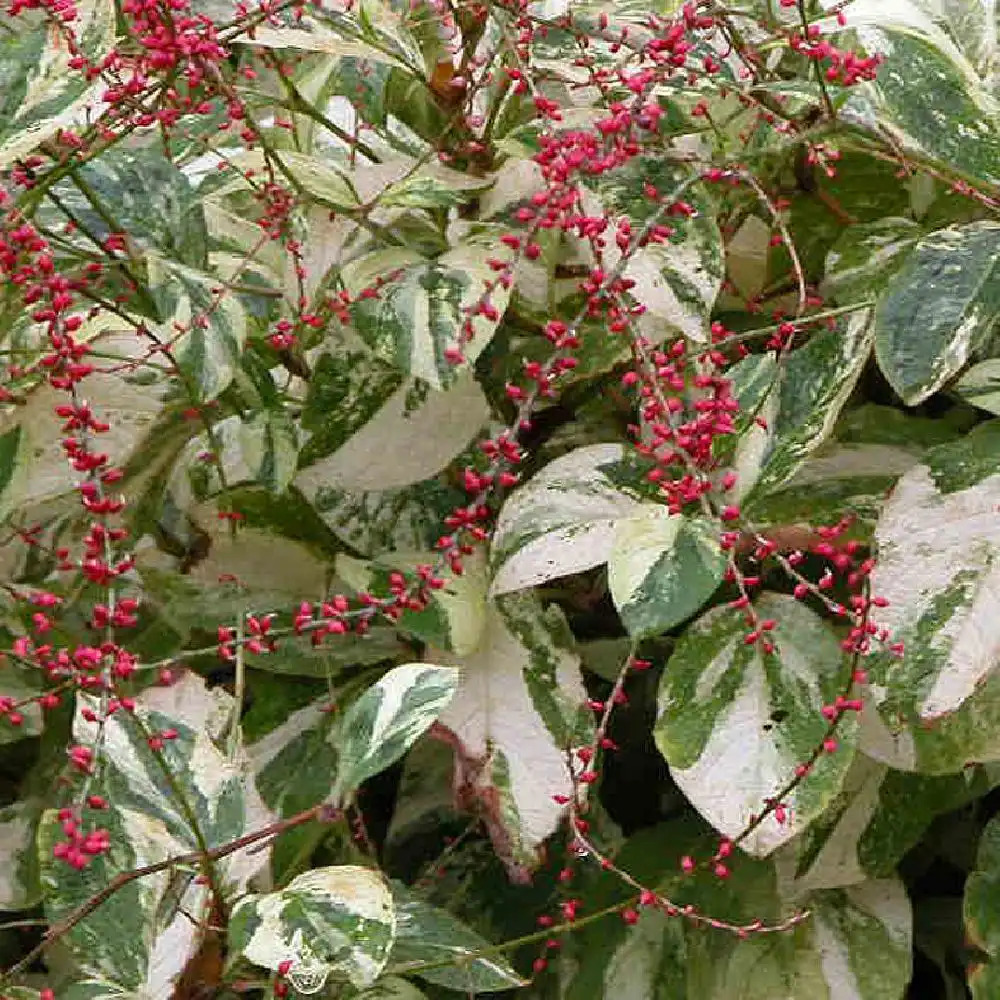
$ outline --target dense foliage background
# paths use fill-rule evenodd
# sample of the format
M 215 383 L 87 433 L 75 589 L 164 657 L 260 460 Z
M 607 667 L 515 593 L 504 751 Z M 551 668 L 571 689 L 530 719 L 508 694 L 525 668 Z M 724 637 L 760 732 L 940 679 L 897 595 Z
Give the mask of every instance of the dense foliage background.
M 558 1000 L 1000 998 L 1000 13 L 992 0 L 540 0 L 3 0 L 0 16 L 0 742 L 0 992 L 12 1000 L 151 1000 L 307 996 L 442 1000 L 484 994 Z

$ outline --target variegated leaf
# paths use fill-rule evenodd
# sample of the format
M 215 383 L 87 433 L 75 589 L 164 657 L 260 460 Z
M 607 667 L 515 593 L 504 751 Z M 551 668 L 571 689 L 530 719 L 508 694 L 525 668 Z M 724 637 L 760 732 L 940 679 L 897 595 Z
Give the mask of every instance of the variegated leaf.
M 382 287 L 377 296 L 361 299 L 352 310 L 355 329 L 378 357 L 409 376 L 422 379 L 437 390 L 452 385 L 463 368 L 472 364 L 490 341 L 506 310 L 510 292 L 497 284 L 497 274 L 486 262 L 495 255 L 493 246 L 464 244 L 429 262 L 407 267 L 402 274 Z M 461 366 L 450 363 L 445 354 L 450 349 L 460 350 L 465 360 Z M 497 285 L 484 300 L 488 282 Z M 463 331 L 471 323 L 471 338 Z
M 748 511 L 752 513 L 756 500 L 786 483 L 808 456 L 828 438 L 841 411 L 851 394 L 868 358 L 874 337 L 872 310 L 866 309 L 851 315 L 841 328 L 812 335 L 802 347 L 792 352 L 782 364 L 777 383 L 764 400 L 761 414 L 768 426 L 759 442 L 749 436 L 745 446 L 753 455 L 750 461 L 738 448 L 736 464 L 741 471 L 740 486 L 745 495 Z M 754 436 L 760 429 L 753 423 L 746 433 Z
M 823 620 L 792 597 L 765 593 L 753 603 L 759 620 L 773 619 L 778 625 L 769 635 L 775 650 L 769 654 L 743 641 L 748 629 L 742 615 L 723 607 L 710 610 L 684 632 L 661 678 L 655 738 L 677 784 L 702 815 L 725 836 L 735 836 L 760 809 L 761 803 L 774 796 L 822 741 L 828 727 L 820 711 L 843 689 L 845 660 L 835 637 Z M 773 818 L 758 827 L 741 845 L 753 855 L 766 855 L 807 827 L 829 804 L 842 785 L 853 756 L 857 722 L 845 718 L 838 733 L 839 750 L 821 756 L 808 777 L 795 790 L 786 806 L 789 818 L 781 825 Z
M 453 700 L 441 715 L 440 724 L 454 742 L 461 796 L 481 804 L 496 850 L 514 877 L 524 877 L 524 870 L 537 863 L 536 847 L 554 830 L 565 809 L 552 796 L 571 793 L 566 749 L 586 744 L 593 723 L 582 706 L 586 695 L 579 675 L 579 663 L 566 622 L 554 606 L 544 610 L 533 592 L 498 597 L 488 610 L 486 624 L 477 649 L 463 658 L 439 653 L 439 659 L 461 667 L 461 682 Z
M 441 589 L 431 591 L 428 607 L 420 611 L 406 609 L 396 621 L 399 629 L 411 633 L 424 641 L 462 656 L 476 648 L 485 622 L 487 578 L 482 553 L 477 553 L 464 561 L 462 576 L 449 576 Z M 390 575 L 397 570 L 415 571 L 417 565 L 433 565 L 435 555 L 429 552 L 413 553 L 394 551 L 383 559 L 370 562 L 343 555 L 338 556 L 335 566 L 336 574 L 358 592 L 375 593 L 389 593 Z
M 876 310 L 876 355 L 883 373 L 908 406 L 918 405 L 939 389 L 965 365 L 971 354 L 986 340 L 1000 315 L 1000 224 L 982 222 L 941 230 L 921 240 L 883 292 Z
M 396 939 L 391 958 L 394 971 L 413 975 L 453 990 L 476 994 L 510 990 L 527 984 L 501 955 L 481 954 L 490 950 L 490 943 L 445 910 L 425 902 L 399 882 L 393 882 L 392 887 L 396 910 Z
M 298 876 L 279 892 L 247 896 L 235 906 L 229 924 L 229 946 L 255 964 L 274 971 L 286 961 L 293 963 L 287 975 L 292 986 L 307 994 L 319 991 L 328 980 L 347 980 L 358 990 L 374 982 L 386 964 L 395 936 L 396 917 L 391 890 L 380 874 L 370 869 L 346 865 L 314 869 Z
M 0 878 L 0 908 L 7 911 L 15 911 L 29 909 L 37 905 L 40 899 L 39 869 L 36 840 L 42 808 L 41 803 L 35 799 L 13 803 L 0 810 L 0 864 L 2 871 Z
M 584 571 L 607 561 L 611 552 L 616 523 L 639 512 L 642 500 L 629 485 L 629 472 L 624 445 L 598 444 L 581 447 L 553 461 L 512 494 L 501 509 L 491 546 L 490 561 L 494 573 L 490 593 L 498 595 L 530 587 L 554 578 Z
M 995 416 L 1000 416 L 1000 359 L 991 359 L 972 366 L 950 389 L 968 403 Z
M 1000 632 L 997 601 L 1000 590 L 1000 524 L 996 515 L 1000 497 L 1000 473 L 996 472 L 1000 443 L 1000 421 L 990 421 L 958 442 L 935 448 L 896 485 L 876 529 L 878 561 L 872 579 L 872 591 L 887 598 L 889 605 L 879 610 L 877 619 L 904 648 L 903 659 L 882 651 L 870 659 L 870 707 L 862 715 L 862 745 L 866 752 L 893 767 L 939 774 L 958 770 L 971 761 L 1000 760 Z
M 338 729 L 337 748 L 340 762 L 333 794 L 334 801 L 346 802 L 364 781 L 384 770 L 405 754 L 419 736 L 431 726 L 454 696 L 459 682 L 458 671 L 450 667 L 435 666 L 428 663 L 410 663 L 393 668 L 351 705 L 343 717 Z
M 18 16 L 0 15 L 0 159 L 0 169 L 6 169 L 18 159 L 26 156 L 62 128 L 72 128 L 98 87 L 82 71 L 69 69 L 75 53 L 52 28 L 50 21 L 35 10 L 23 9 Z M 96 65 L 111 51 L 115 40 L 115 6 L 108 0 L 84 0 L 74 7 L 76 16 L 72 24 L 79 52 Z
M 337 490 L 353 493 L 387 490 L 412 484 L 436 474 L 467 446 L 491 415 L 486 399 L 471 372 L 464 372 L 445 390 L 437 391 L 421 380 L 405 379 L 362 346 L 342 349 L 325 355 L 316 366 L 301 424 L 312 436 L 303 443 L 299 472 L 293 482 L 310 500 L 322 491 Z
M 630 293 L 646 308 L 640 322 L 646 335 L 659 342 L 671 330 L 697 341 L 707 340 L 708 319 L 725 275 L 723 244 L 710 201 L 699 188 L 690 184 L 686 170 L 664 158 L 637 156 L 624 166 L 601 175 L 594 188 L 604 207 L 614 215 L 627 217 L 635 228 L 649 221 L 658 209 L 657 202 L 647 194 L 647 185 L 655 188 L 662 199 L 671 199 L 672 192 L 685 188 L 679 198 L 694 201 L 697 211 L 693 217 L 663 221 L 676 229 L 676 235 L 667 242 L 654 243 L 633 252 L 623 275 L 635 283 Z M 622 252 L 610 239 L 604 250 L 603 267 L 610 272 L 618 263 Z
M 721 526 L 700 518 L 669 514 L 664 506 L 647 505 L 639 512 L 618 522 L 614 530 L 608 562 L 608 585 L 617 611 L 630 636 L 641 638 L 669 631 L 699 610 L 721 583 L 727 562 L 719 544 Z
M 292 420 L 284 410 L 272 409 L 260 413 L 242 425 L 241 432 L 243 458 L 252 473 L 252 480 L 277 494 L 283 494 L 295 476 L 298 453 L 298 446 L 296 428 Z
M 206 402 L 213 400 L 229 386 L 238 368 L 246 337 L 246 316 L 238 296 L 221 294 L 219 281 L 213 276 L 148 253 L 146 260 L 151 291 L 163 321 L 162 338 L 172 345 L 171 353 L 177 364 L 185 391 L 193 401 Z

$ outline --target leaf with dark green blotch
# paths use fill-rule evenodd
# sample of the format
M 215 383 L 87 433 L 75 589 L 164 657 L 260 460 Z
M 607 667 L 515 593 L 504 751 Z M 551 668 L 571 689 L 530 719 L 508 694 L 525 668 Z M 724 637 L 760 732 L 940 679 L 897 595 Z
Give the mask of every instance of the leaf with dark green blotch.
M 210 402 L 220 395 L 231 383 L 239 366 L 247 335 L 247 319 L 239 298 L 222 294 L 219 280 L 213 276 L 151 254 L 146 258 L 151 292 L 162 321 L 162 338 L 171 344 L 171 355 L 176 361 L 184 387 L 192 402 Z
M 958 170 L 974 182 L 1000 185 L 1000 132 L 996 112 L 980 81 L 931 38 L 889 26 L 862 29 L 860 33 L 866 48 L 886 55 L 877 83 L 852 95 L 843 113 L 878 132 L 882 128 L 889 132 L 895 146 L 905 152 L 930 159 L 952 171 Z
M 955 375 L 990 334 L 1000 315 L 1000 224 L 984 222 L 944 229 L 918 242 L 909 257 L 881 294 L 876 311 L 876 353 L 881 369 L 904 402 L 912 406 L 924 401 Z
M 361 299 L 353 306 L 353 320 L 357 332 L 379 358 L 407 375 L 418 378 L 439 389 L 452 384 L 459 369 L 474 362 L 490 340 L 505 312 L 510 292 L 498 285 L 486 296 L 487 282 L 496 283 L 496 273 L 486 264 L 494 249 L 466 244 L 455 248 L 433 262 L 407 267 L 401 275 L 381 288 L 376 296 Z M 445 355 L 450 350 L 460 350 L 465 361 L 457 367 Z
M 345 211 L 359 207 L 360 201 L 349 176 L 349 170 L 327 159 L 281 150 L 279 154 L 275 154 L 275 159 L 282 164 L 294 179 L 295 184 L 301 188 L 306 196 L 335 211 Z
M 345 803 L 364 781 L 386 769 L 403 755 L 423 732 L 431 726 L 455 694 L 459 679 L 457 670 L 425 663 L 412 663 L 395 667 L 353 703 L 344 716 L 339 731 L 337 750 L 341 760 L 333 794 L 334 801 Z
M 588 569 L 606 561 L 611 553 L 615 524 L 640 510 L 640 499 L 633 489 L 616 481 L 628 452 L 619 444 L 598 444 L 576 449 L 548 464 L 512 494 L 501 509 L 491 547 L 490 560 L 494 575 L 490 593 L 501 595 Z
M 184 172 L 162 154 L 162 150 L 151 144 L 133 144 L 127 148 L 113 147 L 79 167 L 79 176 L 96 202 L 96 206 L 71 180 L 60 181 L 53 190 L 59 201 L 71 211 L 76 222 L 101 241 L 113 233 L 126 233 L 141 251 L 148 249 L 196 269 L 206 268 L 208 240 L 205 217 L 200 200 Z M 76 239 L 93 252 L 93 244 L 78 233 Z M 58 209 L 54 208 L 61 225 L 69 221 Z M 111 217 L 117 225 L 113 230 L 110 224 Z
M 241 426 L 242 457 L 254 475 L 255 482 L 276 494 L 284 493 L 294 476 L 297 468 L 298 448 L 296 429 L 292 420 L 285 411 L 276 409 L 263 411 Z
M 25 910 L 36 906 L 41 898 L 39 864 L 36 841 L 42 809 L 41 800 L 30 799 L 13 803 L 0 809 L 0 842 L 3 846 L 4 869 L 0 881 L 0 907 L 7 911 Z
M 371 419 L 385 403 L 386 397 L 397 390 L 402 383 L 402 377 L 388 365 L 364 350 L 339 347 L 322 355 L 315 365 L 302 417 L 302 427 L 312 434 L 302 448 L 299 463 L 302 468 L 335 451 Z
M 721 583 L 728 562 L 718 543 L 722 525 L 700 518 L 668 514 L 665 507 L 648 505 L 643 511 L 621 520 L 615 526 L 608 563 L 608 582 L 612 599 L 626 629 L 633 638 L 641 638 L 669 631 L 699 610 Z
M 425 902 L 399 882 L 392 882 L 392 888 L 396 909 L 396 938 L 391 959 L 394 968 L 403 973 L 414 975 L 450 989 L 473 993 L 498 992 L 525 985 L 524 981 L 501 955 L 481 954 L 490 950 L 490 943 L 445 910 Z M 419 966 L 409 973 L 409 966 Z M 424 964 L 429 965 L 425 970 L 418 967 Z
M 796 767 L 823 741 L 827 726 L 820 709 L 842 691 L 846 666 L 838 642 L 824 620 L 791 597 L 767 593 L 753 602 L 758 620 L 778 623 L 768 637 L 775 649 L 770 654 L 744 641 L 748 628 L 743 615 L 724 607 L 712 609 L 689 627 L 678 642 L 661 678 L 655 738 L 677 784 L 703 816 L 727 837 L 739 833 L 752 815 L 794 775 Z M 820 815 L 840 789 L 851 761 L 856 740 L 856 720 L 847 718 L 838 732 L 840 748 L 836 754 L 821 756 L 813 770 L 785 802 L 790 816 L 784 825 L 764 823 L 741 845 L 752 854 L 765 855 L 794 836 Z
M 906 262 L 907 255 L 924 233 L 920 225 L 907 217 L 888 217 L 869 223 L 849 226 L 827 253 L 821 290 L 824 297 L 842 306 L 871 298 L 885 286 Z
M 766 430 L 751 423 L 738 445 L 735 463 L 744 504 L 750 512 L 759 499 L 786 483 L 805 461 L 831 434 L 841 410 L 848 400 L 866 363 L 874 336 L 871 309 L 852 314 L 838 329 L 813 334 L 805 344 L 787 357 L 779 381 L 762 405 L 761 413 L 767 424 Z
M 363 867 L 344 865 L 314 869 L 296 877 L 281 891 L 244 897 L 233 910 L 228 927 L 229 946 L 255 964 L 276 972 L 284 962 L 292 962 L 287 977 L 293 987 L 304 993 L 317 992 L 330 979 L 350 982 L 357 990 L 373 983 L 384 969 L 394 939 L 396 921 L 392 893 L 380 873 Z

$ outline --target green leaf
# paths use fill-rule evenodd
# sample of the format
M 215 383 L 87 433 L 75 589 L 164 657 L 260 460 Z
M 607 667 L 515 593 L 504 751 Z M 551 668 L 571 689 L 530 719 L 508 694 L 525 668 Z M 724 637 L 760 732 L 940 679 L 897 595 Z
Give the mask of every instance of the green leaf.
M 464 655 L 476 648 L 485 622 L 487 581 L 482 557 L 480 553 L 465 560 L 462 576 L 449 576 L 441 589 L 432 590 L 428 606 L 419 612 L 408 608 L 395 620 L 399 629 L 451 652 Z M 419 565 L 434 565 L 436 554 L 429 552 L 412 553 L 395 551 L 383 558 L 370 563 L 342 555 L 337 558 L 336 571 L 338 578 L 345 580 L 356 592 L 385 593 L 390 589 L 390 575 L 400 569 L 413 573 Z
M 1000 501 L 1000 475 L 995 471 L 1000 450 L 1000 421 L 989 421 L 959 441 L 935 448 L 895 486 L 876 529 L 877 561 L 871 582 L 872 592 L 889 600 L 876 619 L 905 650 L 902 660 L 882 650 L 870 657 L 870 706 L 862 715 L 862 746 L 867 753 L 893 767 L 938 774 L 959 770 L 968 762 L 1000 759 L 1000 672 L 996 669 L 1000 637 L 995 600 L 1000 582 L 1000 530 L 995 512 Z
M 329 26 L 317 22 L 307 16 L 296 22 L 296 27 L 269 27 L 265 25 L 256 25 L 251 34 L 234 38 L 235 43 L 273 49 L 297 49 L 309 52 L 320 52 L 343 59 L 348 58 L 401 67 L 405 65 L 395 55 L 355 38 L 347 38 L 330 30 Z
M 483 993 L 503 991 L 527 984 L 500 954 L 480 955 L 491 950 L 490 943 L 445 910 L 425 902 L 399 882 L 392 882 L 392 889 L 395 900 L 397 921 L 395 945 L 391 956 L 393 967 L 398 971 L 418 976 L 432 983 L 467 993 Z M 408 973 L 408 966 L 425 964 L 434 966 Z
M 318 992 L 332 974 L 335 980 L 348 980 L 357 990 L 374 983 L 386 964 L 395 934 L 396 919 L 391 891 L 380 874 L 367 868 L 347 865 L 314 869 L 296 877 L 281 891 L 244 897 L 233 910 L 228 930 L 230 946 L 253 963 L 276 972 L 283 961 L 293 962 L 287 977 L 293 987 L 304 993 Z
M 355 304 L 352 313 L 356 331 L 379 358 L 406 374 L 423 380 L 437 390 L 454 383 L 460 371 L 473 363 L 491 339 L 507 308 L 510 293 L 497 283 L 497 274 L 486 263 L 494 254 L 494 248 L 466 244 L 453 249 L 433 262 L 407 267 L 401 276 L 383 286 L 377 296 L 365 298 Z M 458 367 L 447 360 L 445 354 L 450 349 L 460 349 L 466 361 Z M 484 300 L 487 283 L 494 283 L 495 287 Z M 477 312 L 481 302 L 484 309 L 492 310 L 488 315 Z
M 721 583 L 728 560 L 719 547 L 720 526 L 704 519 L 668 514 L 665 507 L 648 505 L 637 514 L 621 520 L 615 526 L 608 563 L 608 582 L 612 599 L 626 629 L 631 636 L 641 638 L 671 630 L 700 609 Z
M 61 36 L 53 31 L 49 20 L 37 11 L 27 10 L 14 17 L 0 15 L 1 38 L 0 45 L 0 169 L 6 169 L 18 159 L 26 156 L 62 128 L 72 128 L 100 85 L 90 82 L 82 71 L 69 69 L 74 54 Z M 96 65 L 111 52 L 115 39 L 115 6 L 107 0 L 84 0 L 75 6 L 76 17 L 72 25 L 79 52 Z
M 661 678 L 658 719 L 654 733 L 657 745 L 669 764 L 672 777 L 698 811 L 724 836 L 737 835 L 763 802 L 774 796 L 823 740 L 828 726 L 820 712 L 843 688 L 846 666 L 837 640 L 823 620 L 792 597 L 765 593 L 753 603 L 758 619 L 778 621 L 770 636 L 775 652 L 763 653 L 759 644 L 748 645 L 743 641 L 748 629 L 743 615 L 724 607 L 711 610 L 688 628 L 678 643 Z M 746 851 L 764 856 L 799 833 L 821 814 L 840 789 L 852 759 L 857 729 L 855 719 L 845 719 L 838 731 L 839 750 L 820 757 L 809 776 L 796 788 L 786 806 L 790 815 L 783 825 L 772 817 L 741 843 Z
M 0 877 L 0 908 L 7 911 L 25 910 L 37 906 L 41 897 L 39 879 L 39 862 L 36 845 L 36 840 L 42 808 L 40 802 L 35 799 L 13 803 L 0 810 L 0 856 L 3 860 L 3 873 Z
M 987 339 L 1000 314 L 1000 225 L 984 222 L 942 230 L 920 241 L 880 297 L 876 313 L 876 356 L 886 377 L 907 405 L 918 405 L 939 389 L 965 365 L 971 353 Z
M 967 976 L 974 1000 L 992 1000 L 1000 986 L 1000 909 L 997 904 L 1000 899 L 1000 818 L 995 817 L 986 825 L 981 837 L 975 871 L 968 876 L 965 886 L 963 909 L 967 936 L 973 945 L 988 956 L 987 960 L 968 966 Z
M 723 244 L 711 204 L 703 190 L 697 186 L 689 186 L 682 198 L 693 201 L 698 211 L 694 217 L 679 221 L 664 219 L 663 223 L 676 229 L 676 235 L 665 243 L 654 243 L 633 253 L 623 275 L 636 283 L 630 294 L 647 309 L 639 323 L 647 335 L 661 341 L 668 329 L 697 341 L 707 340 L 708 319 L 725 274 Z M 604 173 L 594 182 L 594 189 L 606 208 L 615 214 L 628 216 L 634 230 L 652 218 L 658 204 L 645 193 L 646 184 L 654 186 L 662 197 L 667 197 L 688 178 L 685 170 L 662 158 L 641 154 L 613 171 Z M 610 240 L 604 252 L 603 267 L 610 272 L 617 264 L 622 252 Z
M 436 666 L 426 663 L 410 663 L 393 668 L 351 705 L 341 721 L 338 744 L 340 765 L 334 790 L 334 800 L 346 802 L 364 781 L 384 770 L 404 755 L 420 735 L 431 726 L 454 696 L 459 680 L 458 672 L 453 668 Z
M 828 438 L 842 409 L 847 402 L 867 361 L 874 336 L 871 310 L 866 309 L 851 315 L 842 328 L 815 334 L 801 347 L 788 356 L 776 387 L 768 395 L 760 411 L 768 426 L 760 441 L 756 423 L 750 426 L 739 446 L 735 466 L 741 472 L 739 486 L 747 508 L 751 512 L 757 500 L 787 482 L 808 456 Z
M 514 492 L 501 508 L 491 545 L 490 562 L 494 573 L 490 592 L 497 596 L 583 571 L 606 562 L 611 554 L 616 523 L 639 512 L 641 499 L 627 484 L 627 450 L 620 444 L 598 444 L 576 449 L 548 464 Z
M 538 864 L 537 847 L 552 833 L 566 809 L 552 798 L 573 791 L 566 762 L 567 747 L 587 745 L 593 721 L 582 705 L 586 696 L 580 679 L 579 664 L 565 620 L 555 606 L 545 609 L 531 591 L 499 597 L 488 609 L 485 627 L 477 650 L 463 657 L 439 654 L 439 658 L 460 667 L 461 679 L 457 692 L 439 720 L 456 745 L 456 778 L 482 809 L 493 844 L 512 877 L 524 881 L 528 869 Z
M 360 201 L 349 176 L 347 167 L 341 167 L 327 159 L 323 159 L 285 150 L 281 150 L 277 157 L 305 193 L 320 203 L 336 211 L 347 211 L 360 207 Z
M 849 226 L 829 250 L 826 257 L 822 294 L 836 303 L 845 305 L 871 298 L 875 293 L 880 292 L 906 262 L 908 253 L 922 236 L 923 231 L 919 224 L 906 217 L 889 217 L 870 223 Z
M 253 481 L 267 488 L 276 495 L 284 493 L 294 477 L 296 471 L 298 451 L 296 428 L 292 420 L 284 410 L 266 410 L 258 414 L 248 422 L 243 423 L 241 430 L 242 442 L 242 457 L 252 473 Z
M 176 361 L 187 391 L 194 402 L 211 402 L 230 385 L 239 366 L 246 338 L 246 317 L 239 299 L 231 294 L 220 294 L 220 282 L 211 276 L 149 253 L 146 259 L 153 298 L 164 321 L 162 331 L 163 339 L 172 344 L 172 356 Z
M 1000 416 L 1000 359 L 989 359 L 973 366 L 962 375 L 960 379 L 951 386 L 951 390 L 968 403 L 995 416 Z
M 205 213 L 188 177 L 155 146 L 133 144 L 127 147 L 114 146 L 79 167 L 79 176 L 97 201 L 97 208 L 70 179 L 53 186 L 54 193 L 87 231 L 102 240 L 114 232 L 126 234 L 139 253 L 149 249 L 194 268 L 204 268 L 207 263 L 207 235 Z M 60 228 L 70 220 L 57 208 L 52 209 Z M 94 243 L 78 234 L 76 240 L 93 253 Z

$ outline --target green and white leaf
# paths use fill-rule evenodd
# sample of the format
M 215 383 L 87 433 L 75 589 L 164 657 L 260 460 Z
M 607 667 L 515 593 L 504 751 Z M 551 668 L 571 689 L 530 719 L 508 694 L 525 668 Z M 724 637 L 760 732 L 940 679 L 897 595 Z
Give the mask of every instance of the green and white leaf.
M 410 485 L 436 474 L 462 450 L 491 417 L 487 400 L 471 372 L 463 372 L 446 390 L 436 391 L 420 380 L 404 379 L 364 349 L 341 351 L 320 361 L 311 385 L 302 424 L 312 436 L 303 443 L 300 470 L 293 483 L 310 500 L 321 490 L 334 489 L 351 493 L 381 491 Z
M 720 525 L 701 518 L 669 514 L 664 506 L 645 505 L 640 512 L 617 522 L 613 533 L 608 564 L 608 583 L 612 599 L 626 629 L 632 637 L 642 638 L 669 631 L 699 610 L 721 583 L 728 562 L 719 545 Z
M 424 380 L 436 390 L 454 384 L 461 371 L 473 363 L 492 338 L 507 308 L 510 292 L 497 284 L 497 274 L 486 262 L 495 255 L 495 249 L 488 245 L 465 244 L 454 248 L 432 262 L 407 267 L 399 278 L 384 285 L 377 296 L 363 299 L 354 305 L 353 314 L 355 329 L 376 356 L 407 375 Z M 476 314 L 474 308 L 484 296 L 488 281 L 496 285 L 487 298 L 497 315 L 495 320 Z M 444 353 L 450 348 L 461 349 L 466 362 L 457 367 L 447 360 Z M 462 329 L 467 322 L 472 324 L 472 338 L 466 338 Z
M 606 562 L 611 554 L 617 522 L 641 512 L 641 499 L 627 484 L 626 448 L 618 444 L 598 444 L 581 447 L 549 463 L 513 493 L 501 508 L 491 546 L 490 561 L 493 572 L 491 594 L 498 595 L 527 588 L 558 577 L 581 572 Z
M 1000 473 L 995 472 L 1000 445 L 1000 422 L 990 421 L 957 442 L 935 448 L 897 483 L 876 530 L 878 560 L 872 578 L 872 590 L 890 601 L 877 618 L 896 642 L 904 643 L 903 659 L 879 652 L 870 659 L 870 708 L 862 716 L 862 745 L 867 753 L 893 767 L 939 774 L 957 770 L 970 761 L 1000 760 L 1000 740 L 994 720 L 1000 717 L 1000 636 L 997 601 L 1000 584 L 1000 533 L 996 513 L 1000 498 Z
M 277 892 L 247 896 L 233 910 L 229 926 L 229 946 L 255 964 L 274 971 L 285 961 L 293 962 L 287 978 L 300 992 L 318 992 L 331 976 L 334 982 L 346 980 L 358 990 L 372 984 L 386 965 L 395 935 L 396 918 L 391 889 L 378 872 L 362 867 L 345 865 L 314 869 L 294 878 L 285 888 Z
M 285 410 L 271 409 L 259 413 L 250 420 L 243 423 L 241 429 L 242 458 L 251 471 L 252 480 L 277 494 L 284 493 L 295 476 L 298 456 L 298 444 L 295 424 Z
M 872 310 L 865 309 L 851 315 L 840 329 L 816 333 L 800 348 L 791 352 L 781 368 L 778 383 L 765 398 L 759 412 L 767 424 L 766 432 L 751 422 L 738 447 L 734 464 L 739 474 L 740 487 L 748 511 L 752 511 L 757 500 L 785 484 L 805 461 L 831 434 L 839 414 L 851 395 L 868 358 L 875 333 L 872 323 Z
M 0 876 L 0 908 L 7 911 L 25 910 L 37 906 L 41 897 L 39 879 L 39 862 L 36 845 L 36 839 L 42 807 L 38 800 L 27 800 L 13 803 L 0 810 L 0 856 L 3 860 L 3 872 Z
M 0 15 L 2 38 L 0 42 L 0 169 L 6 170 L 17 160 L 26 156 L 62 128 L 72 128 L 103 84 L 90 82 L 83 72 L 70 69 L 69 64 L 75 55 L 60 35 L 52 30 L 49 20 L 33 10 L 26 10 L 14 18 L 6 14 Z M 108 0 L 84 0 L 75 6 L 76 13 L 73 28 L 79 50 L 95 65 L 112 51 L 115 40 L 115 6 Z
M 194 402 L 211 402 L 228 387 L 238 369 L 247 334 L 247 318 L 239 298 L 229 294 L 214 294 L 213 289 L 219 290 L 219 281 L 212 276 L 150 253 L 146 258 L 150 288 L 163 321 L 161 328 L 162 339 L 172 345 L 171 353 L 179 368 L 185 389 Z
M 889 217 L 870 223 L 849 226 L 827 253 L 821 292 L 824 297 L 844 306 L 870 299 L 886 285 L 905 263 L 907 255 L 924 233 L 920 225 L 911 219 L 904 217 Z
M 434 666 L 428 663 L 411 663 L 394 667 L 352 704 L 342 718 L 338 733 L 339 768 L 332 798 L 339 803 L 347 802 L 364 781 L 384 770 L 403 756 L 421 734 L 433 724 L 454 696 L 459 683 L 459 672 L 451 667 Z
M 774 796 L 824 739 L 827 726 L 819 710 L 834 699 L 843 686 L 844 659 L 835 636 L 821 618 L 791 597 L 767 593 L 753 603 L 759 619 L 776 619 L 779 624 L 770 635 L 776 651 L 769 655 L 743 642 L 748 629 L 743 616 L 724 607 L 709 611 L 688 628 L 676 646 L 661 679 L 658 718 L 654 732 L 657 745 L 668 762 L 674 780 L 699 812 L 722 834 L 735 837 L 760 808 L 760 803 Z M 810 775 L 795 790 L 786 806 L 790 815 L 783 826 L 772 819 L 758 827 L 741 845 L 754 856 L 766 855 L 796 835 L 825 810 L 841 788 L 852 759 L 856 735 L 856 721 L 846 718 L 838 732 L 839 751 L 821 756 Z
M 941 230 L 919 241 L 881 296 L 876 311 L 876 355 L 883 373 L 907 405 L 918 405 L 939 389 L 964 367 L 970 356 L 989 336 L 1000 316 L 1000 224 L 982 222 Z
M 429 982 L 455 990 L 475 994 L 503 991 L 524 986 L 525 982 L 502 956 L 480 954 L 490 950 L 490 943 L 446 910 L 425 902 L 401 883 L 393 882 L 392 887 L 396 909 L 396 939 L 391 958 L 394 969 L 404 973 L 411 964 L 417 966 L 426 963 L 432 967 L 411 973 Z
M 560 612 L 553 606 L 544 610 L 532 591 L 497 598 L 488 610 L 486 624 L 477 649 L 463 658 L 439 653 L 437 658 L 461 668 L 459 689 L 439 720 L 455 741 L 457 781 L 472 801 L 479 800 L 496 851 L 514 876 L 524 878 L 525 870 L 537 864 L 536 849 L 557 825 L 566 808 L 553 800 L 554 795 L 571 793 L 572 786 L 566 763 L 566 749 L 586 744 L 593 722 L 581 707 L 585 698 L 572 637 Z
M 967 403 L 996 416 L 1000 416 L 1000 359 L 991 359 L 972 366 L 949 388 Z

